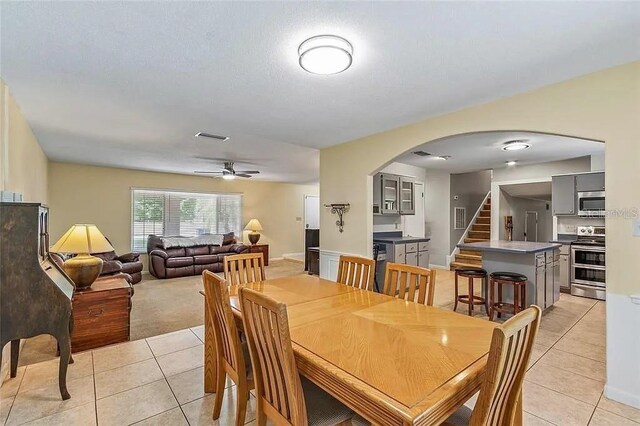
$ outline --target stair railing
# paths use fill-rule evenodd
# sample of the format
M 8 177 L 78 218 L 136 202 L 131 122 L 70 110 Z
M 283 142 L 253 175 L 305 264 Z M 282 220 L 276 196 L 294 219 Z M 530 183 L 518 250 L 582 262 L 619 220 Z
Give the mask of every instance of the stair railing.
M 478 208 L 476 212 L 470 221 L 468 225 L 463 234 L 454 248 L 450 255 L 450 262 L 455 259 L 455 255 L 460 253 L 460 249 L 456 245 L 463 243 L 468 236 L 468 235 L 484 207 L 484 206 L 491 195 L 491 191 L 489 191 L 484 198 Z

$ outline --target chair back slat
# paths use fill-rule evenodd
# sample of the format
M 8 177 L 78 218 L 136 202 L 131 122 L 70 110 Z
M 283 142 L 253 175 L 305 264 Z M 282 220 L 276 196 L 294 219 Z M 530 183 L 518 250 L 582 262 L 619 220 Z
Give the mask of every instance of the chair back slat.
M 485 379 L 482 385 L 478 399 L 470 419 L 470 426 L 492 425 L 499 426 L 512 425 L 516 414 L 517 401 L 521 396 L 522 385 L 539 325 L 541 314 L 541 309 L 534 305 L 518 314 L 494 329 Z
M 340 283 L 366 290 L 370 290 L 374 281 L 375 267 L 375 261 L 371 259 L 354 256 L 341 255 L 340 257 L 338 271 L 337 282 Z
M 231 285 L 239 285 L 266 280 L 266 276 L 264 266 L 264 259 L 262 253 L 248 253 L 246 254 L 242 254 L 226 256 L 224 258 L 224 270 L 225 278 L 229 283 Z
M 264 415 L 277 425 L 307 425 L 307 417 L 304 396 L 297 368 L 291 343 L 286 306 L 254 290 L 244 287 L 239 290 L 245 331 L 252 361 L 256 391 L 258 416 Z
M 385 279 L 383 290 L 384 294 L 402 299 L 432 306 L 434 297 L 436 276 L 435 270 L 409 265 L 389 262 L 386 264 Z
M 246 368 L 242 354 L 241 344 L 237 328 L 231 308 L 229 300 L 228 286 L 226 282 L 215 274 L 209 271 L 203 271 L 203 282 L 205 293 L 205 302 L 211 318 L 213 326 L 217 350 L 221 358 L 220 361 L 226 363 L 228 368 L 232 369 L 235 374 L 240 377 L 246 377 Z

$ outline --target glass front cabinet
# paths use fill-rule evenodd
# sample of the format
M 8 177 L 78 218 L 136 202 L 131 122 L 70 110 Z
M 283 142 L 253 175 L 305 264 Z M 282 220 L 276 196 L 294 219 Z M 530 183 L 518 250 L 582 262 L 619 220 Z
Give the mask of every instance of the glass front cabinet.
M 415 214 L 415 178 L 383 173 L 377 173 L 374 178 L 374 203 L 373 210 L 374 214 L 383 215 L 394 215 L 405 214 L 410 215 Z

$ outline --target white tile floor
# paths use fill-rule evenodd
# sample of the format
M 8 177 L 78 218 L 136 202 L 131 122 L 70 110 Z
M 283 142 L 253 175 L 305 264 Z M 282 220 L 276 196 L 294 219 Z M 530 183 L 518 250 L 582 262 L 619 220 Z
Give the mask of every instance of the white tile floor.
M 16 378 L 8 380 L 0 389 L 0 420 L 8 425 L 30 424 L 107 425 L 147 424 L 152 425 L 182 425 L 233 424 L 235 412 L 235 387 L 229 382 L 220 420 L 212 422 L 213 395 L 203 393 L 203 327 L 196 327 L 146 339 L 76 354 L 74 363 L 69 367 L 68 384 L 72 399 L 61 402 L 57 385 L 57 359 L 20 367 Z M 603 396 L 605 376 L 605 303 L 562 295 L 560 302 L 543 316 L 538 340 L 535 346 L 524 386 L 525 425 L 640 425 L 640 410 L 611 401 Z M 247 423 L 253 423 L 255 402 L 252 396 L 247 415 Z M 458 306 L 462 313 L 466 306 Z

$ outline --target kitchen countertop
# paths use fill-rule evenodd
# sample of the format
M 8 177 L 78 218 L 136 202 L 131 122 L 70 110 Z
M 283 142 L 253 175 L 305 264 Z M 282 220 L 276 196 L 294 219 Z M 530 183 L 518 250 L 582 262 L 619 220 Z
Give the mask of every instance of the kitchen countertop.
M 430 237 L 414 237 L 409 236 L 405 237 L 382 237 L 378 238 L 374 237 L 374 242 L 391 244 L 398 244 L 413 243 L 426 242 L 430 241 Z
M 561 247 L 560 243 L 527 242 L 523 241 L 490 240 L 492 241 L 486 241 L 471 243 L 462 243 L 457 245 L 459 248 L 472 250 L 498 252 L 520 254 L 531 254 L 554 249 Z
M 576 241 L 577 239 L 577 235 L 571 234 L 558 234 L 558 238 L 548 241 L 551 243 L 569 244 Z

